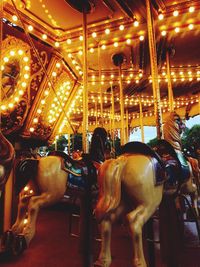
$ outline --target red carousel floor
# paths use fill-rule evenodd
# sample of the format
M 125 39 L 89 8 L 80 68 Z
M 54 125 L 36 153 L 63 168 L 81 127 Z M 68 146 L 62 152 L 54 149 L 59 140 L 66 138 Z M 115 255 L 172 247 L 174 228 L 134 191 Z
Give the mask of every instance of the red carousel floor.
M 0 267 L 69 267 L 83 267 L 82 258 L 79 252 L 79 238 L 69 235 L 69 207 L 63 203 L 41 211 L 39 215 L 37 226 L 37 233 L 35 237 L 32 241 L 29 248 L 20 256 L 14 259 L 10 259 L 8 258 L 0 262 Z M 129 236 L 125 227 L 121 225 L 116 225 L 113 230 L 112 249 L 112 253 L 113 261 L 111 267 L 131 267 L 131 241 Z M 183 251 L 180 264 L 178 267 L 200 267 L 200 248 L 190 249 L 188 248 Z M 186 227 L 187 231 L 186 236 L 191 245 L 193 241 L 197 242 L 196 237 L 196 230 L 193 223 L 190 223 L 189 227 Z M 157 245 L 156 252 L 156 267 L 165 267 L 160 260 L 159 245 Z M 96 259 L 99 250 L 100 242 L 94 240 L 93 247 L 94 259 Z M 73 231 L 76 231 L 76 220 L 74 217 Z

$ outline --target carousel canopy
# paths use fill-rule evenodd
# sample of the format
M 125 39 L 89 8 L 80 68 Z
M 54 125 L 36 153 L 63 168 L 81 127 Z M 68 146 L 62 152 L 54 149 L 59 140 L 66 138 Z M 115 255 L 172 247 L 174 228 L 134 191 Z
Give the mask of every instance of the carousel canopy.
M 1 128 L 4 134 L 22 138 L 33 138 L 52 141 L 58 134 L 82 131 L 84 113 L 86 112 L 90 131 L 100 123 L 108 128 L 116 127 L 121 128 L 120 101 L 123 101 L 124 120 L 126 127 L 132 127 L 139 126 L 140 122 L 139 118 L 142 110 L 144 125 L 155 125 L 154 107 L 155 99 L 153 94 L 152 83 L 151 53 L 149 48 L 148 21 L 146 7 L 146 1 L 99 0 L 81 1 L 59 0 L 55 1 L 47 0 L 11 0 L 1 3 L 1 73 L 2 84 L 1 91 Z M 170 78 L 174 101 L 174 107 L 181 115 L 194 116 L 200 113 L 200 55 L 199 51 L 200 41 L 200 1 L 193 1 L 151 0 L 150 2 L 156 50 L 156 57 L 160 98 L 160 106 L 164 118 L 169 110 L 168 86 Z M 120 85 L 123 91 L 123 100 L 120 94 Z M 168 65 L 166 61 L 167 54 L 169 59 Z M 87 94 L 85 97 L 85 87 L 87 87 Z

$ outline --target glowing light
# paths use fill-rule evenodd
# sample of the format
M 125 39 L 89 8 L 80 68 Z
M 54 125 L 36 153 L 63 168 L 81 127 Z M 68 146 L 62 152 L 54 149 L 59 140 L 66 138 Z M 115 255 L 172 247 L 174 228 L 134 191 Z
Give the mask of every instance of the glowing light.
M 180 28 L 178 27 L 176 27 L 175 30 L 176 33 L 180 32 Z
M 191 31 L 194 27 L 194 25 L 193 24 L 189 24 L 188 27 Z
M 3 58 L 4 62 L 8 62 L 9 60 L 9 58 L 7 57 L 5 57 Z
M 131 44 L 131 40 L 129 39 L 127 39 L 126 42 L 127 44 Z
M 97 36 L 96 32 L 93 32 L 92 35 L 93 38 L 96 38 Z
M 12 20 L 16 22 L 17 20 L 18 22 L 18 17 L 15 15 L 13 15 L 12 18 Z
M 13 56 L 15 55 L 15 51 L 11 50 L 13 51 L 10 51 L 10 55 Z
M 159 21 L 160 20 L 163 20 L 164 16 L 161 12 L 158 16 Z
M 93 53 L 94 52 L 94 48 L 90 48 L 90 53 Z
M 55 42 L 54 46 L 55 44 L 55 47 L 59 47 L 59 42 Z
M 110 29 L 107 28 L 105 31 L 106 34 L 110 34 Z
M 24 93 L 24 91 L 23 90 L 19 90 L 19 95 L 23 95 Z
M 24 57 L 23 60 L 26 62 L 28 62 L 29 58 L 28 57 Z
M 33 121 L 34 123 L 38 123 L 38 118 L 34 118 Z
M 161 33 L 162 36 L 166 36 L 167 33 L 164 29 Z
M 83 41 L 83 37 L 82 34 L 79 38 L 80 41 Z
M 118 47 L 118 42 L 115 42 L 114 45 L 114 47 Z
M 71 44 L 72 43 L 71 39 L 67 39 L 66 43 L 67 41 L 67 44 Z
M 42 112 L 41 108 L 40 110 L 39 108 L 37 111 L 38 114 L 41 114 Z
M 8 104 L 9 108 L 13 108 L 14 104 L 12 103 L 10 103 Z
M 140 41 L 143 41 L 144 40 L 144 36 L 142 34 L 139 38 Z
M 28 28 L 29 31 L 33 31 L 33 26 L 31 25 L 29 25 Z
M 136 19 L 133 24 L 135 26 L 133 27 L 138 27 L 139 25 L 139 23 Z
M 173 12 L 173 16 L 177 17 L 179 14 L 178 10 L 176 10 Z
M 195 7 L 194 6 L 190 6 L 192 7 L 189 7 L 189 12 L 191 13 L 195 11 Z
M 56 64 L 57 69 L 58 67 L 59 69 L 61 65 L 58 61 Z
M 29 187 L 27 186 L 25 186 L 24 189 L 25 192 L 29 190 Z
M 100 47 L 104 50 L 106 49 L 106 45 L 105 44 Z
M 43 34 L 42 37 L 45 41 L 47 39 L 47 35 L 45 34 Z
M 119 28 L 122 32 L 123 31 L 125 27 L 123 26 L 125 25 L 120 25 Z
M 20 49 L 19 51 L 18 49 L 18 54 L 21 55 L 25 52 L 24 51 Z

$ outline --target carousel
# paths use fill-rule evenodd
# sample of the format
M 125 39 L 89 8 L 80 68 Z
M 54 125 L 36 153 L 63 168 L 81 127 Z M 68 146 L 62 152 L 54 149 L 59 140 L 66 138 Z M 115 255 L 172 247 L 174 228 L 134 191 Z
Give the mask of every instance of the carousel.
M 139 0 L 135 1 L 121 0 L 34 0 L 9 0 L 0 2 L 1 21 L 0 26 L 0 78 L 1 84 L 0 101 L 0 265 L 4 267 L 36 266 L 117 267 L 125 266 L 140 267 L 199 267 L 200 255 L 200 140 L 190 142 L 192 154 L 186 154 L 183 145 L 183 137 L 186 121 L 194 117 L 199 118 L 200 112 L 200 2 L 196 0 Z M 157 130 L 154 142 L 147 144 L 145 136 L 145 126 L 152 126 Z M 140 141 L 130 141 L 135 129 L 140 129 Z M 198 126 L 196 135 L 200 135 Z

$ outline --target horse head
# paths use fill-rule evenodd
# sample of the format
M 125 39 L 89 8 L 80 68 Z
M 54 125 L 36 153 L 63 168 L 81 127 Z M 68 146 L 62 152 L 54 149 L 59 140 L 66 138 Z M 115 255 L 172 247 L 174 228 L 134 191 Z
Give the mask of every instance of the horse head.
M 181 134 L 183 130 L 185 127 L 185 125 L 182 120 L 180 116 L 175 112 L 171 112 L 167 117 L 163 127 L 163 135 L 164 139 L 170 143 L 174 148 L 174 149 L 182 151 L 181 137 Z

